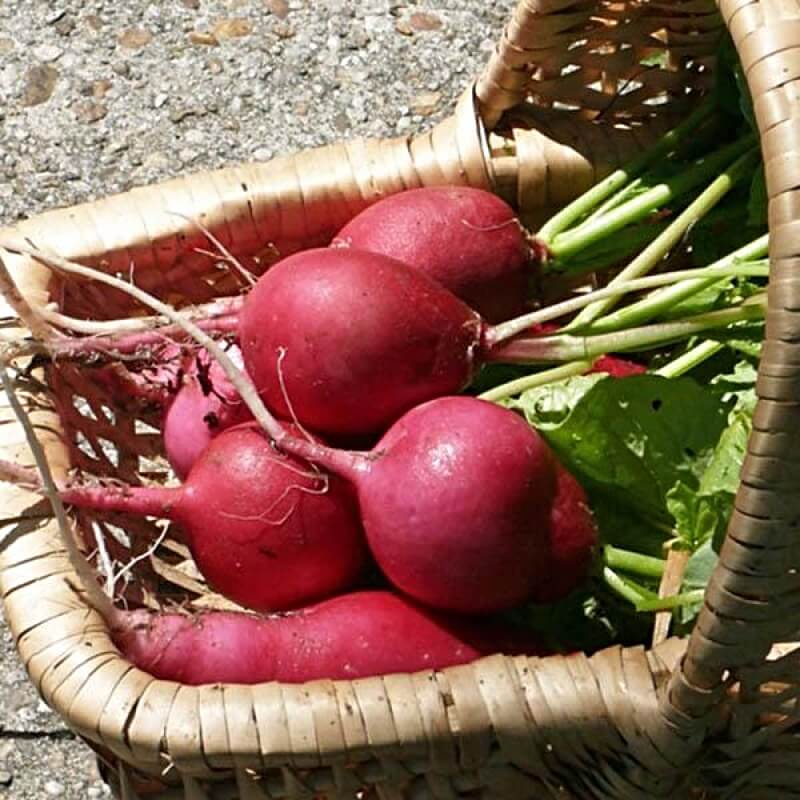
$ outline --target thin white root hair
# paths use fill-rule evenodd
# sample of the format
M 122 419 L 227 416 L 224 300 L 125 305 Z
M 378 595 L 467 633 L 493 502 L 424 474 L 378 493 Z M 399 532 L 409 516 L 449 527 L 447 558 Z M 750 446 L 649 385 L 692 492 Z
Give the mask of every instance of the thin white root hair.
M 256 283 L 256 279 L 254 275 L 247 270 L 242 265 L 206 226 L 203 225 L 198 219 L 190 217 L 179 212 L 171 211 L 169 213 L 179 217 L 197 226 L 206 237 L 215 245 L 222 255 L 225 261 L 234 267 L 240 274 L 251 286 Z M 210 255 L 215 255 L 211 252 Z
M 34 427 L 25 409 L 17 396 L 14 384 L 4 364 L 0 358 L 0 380 L 13 411 L 23 430 L 28 444 L 40 474 L 43 494 L 49 499 L 58 524 L 60 535 L 71 562 L 81 581 L 80 589 L 84 592 L 89 603 L 108 621 L 114 618 L 115 610 L 110 599 L 101 589 L 97 582 L 96 577 L 78 546 L 71 521 L 67 515 L 43 449 L 35 433 Z
M 126 575 L 132 571 L 136 564 L 151 557 L 162 543 L 166 537 L 168 530 L 168 523 L 163 526 L 163 529 L 147 550 L 131 559 L 128 563 L 124 565 L 116 575 L 111 578 L 112 593 L 116 591 L 116 584 Z
M 128 333 L 148 332 L 170 324 L 170 320 L 162 315 L 122 318 L 111 320 L 85 320 L 66 315 L 48 307 L 42 307 L 36 311 L 43 319 L 57 327 L 79 333 L 109 335 Z M 191 321 L 227 316 L 238 311 L 241 304 L 241 295 L 214 301 L 175 312 Z
M 98 557 L 105 580 L 105 590 L 107 595 L 112 598 L 114 597 L 114 589 L 113 566 L 106 544 L 104 534 L 100 525 L 94 520 L 91 525 L 94 538 L 97 548 Z

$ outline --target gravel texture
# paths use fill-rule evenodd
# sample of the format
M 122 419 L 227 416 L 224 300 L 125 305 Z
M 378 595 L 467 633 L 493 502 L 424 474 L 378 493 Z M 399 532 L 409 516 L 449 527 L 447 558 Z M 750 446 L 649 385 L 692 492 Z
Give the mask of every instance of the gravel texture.
M 50 207 L 73 204 L 180 174 L 256 160 L 353 136 L 398 136 L 425 127 L 449 114 L 456 98 L 485 63 L 513 4 L 510 0 L 432 0 L 426 3 L 368 0 L 132 0 L 128 3 L 69 0 L 2 0 L 0 10 L 0 224 L 7 224 Z M 9 633 L 0 622 L 0 799 L 31 800 L 54 797 L 78 800 L 107 796 L 90 752 L 39 699 L 18 662 Z

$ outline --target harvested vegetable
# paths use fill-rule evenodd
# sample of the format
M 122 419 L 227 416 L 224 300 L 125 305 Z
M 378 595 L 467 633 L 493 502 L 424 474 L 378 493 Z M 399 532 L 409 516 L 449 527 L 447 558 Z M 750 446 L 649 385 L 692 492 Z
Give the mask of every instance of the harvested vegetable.
M 86 508 L 154 516 L 175 521 L 202 574 L 214 589 L 247 608 L 264 611 L 294 608 L 350 587 L 363 565 L 366 551 L 355 499 L 348 485 L 336 476 L 321 475 L 304 461 L 279 453 L 256 423 L 246 423 L 221 433 L 203 453 L 180 488 L 99 486 L 73 486 L 62 488 L 62 501 Z
M 533 259 L 527 237 L 512 208 L 496 195 L 483 190 L 464 186 L 432 186 L 409 190 L 386 197 L 362 211 L 342 228 L 332 242 L 333 246 L 348 247 L 380 254 L 400 260 L 432 277 L 492 323 L 523 314 Z
M 466 663 L 492 653 L 543 655 L 543 645 L 529 631 L 507 625 L 483 623 L 458 617 L 436 614 L 390 592 L 373 591 L 342 595 L 302 610 L 278 616 L 261 617 L 232 612 L 203 612 L 193 615 L 139 611 L 129 613 L 115 612 L 112 621 L 112 637 L 130 662 L 158 678 L 194 685 L 223 682 L 249 684 L 271 681 L 294 683 L 323 679 L 352 679 L 443 668 Z

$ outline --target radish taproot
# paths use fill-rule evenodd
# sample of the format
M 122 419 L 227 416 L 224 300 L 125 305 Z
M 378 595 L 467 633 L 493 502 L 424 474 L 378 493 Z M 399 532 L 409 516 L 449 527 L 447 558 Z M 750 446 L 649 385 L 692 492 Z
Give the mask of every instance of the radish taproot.
M 82 507 L 160 517 L 175 521 L 202 574 L 215 590 L 242 605 L 262 612 L 296 607 L 347 588 L 365 563 L 366 550 L 355 498 L 350 486 L 338 477 L 321 475 L 303 460 L 280 454 L 256 423 L 246 423 L 219 434 L 204 452 L 181 487 L 70 486 L 61 490 L 62 501 Z
M 493 323 L 523 313 L 527 292 L 528 277 L 533 261 L 527 238 L 512 208 L 495 194 L 472 187 L 436 186 L 413 189 L 391 195 L 366 208 L 343 227 L 332 241 L 333 246 L 354 248 L 393 257 L 423 272 L 440 283 Z
M 252 684 L 269 681 L 295 683 L 323 679 L 352 679 L 449 667 L 466 663 L 493 653 L 541 655 L 544 649 L 530 632 L 507 626 L 493 625 L 430 612 L 410 601 L 386 591 L 366 591 L 342 595 L 288 614 L 261 617 L 237 612 L 209 611 L 192 615 L 144 611 L 116 612 L 112 621 L 112 637 L 122 652 L 134 665 L 158 678 L 193 685 L 220 683 Z

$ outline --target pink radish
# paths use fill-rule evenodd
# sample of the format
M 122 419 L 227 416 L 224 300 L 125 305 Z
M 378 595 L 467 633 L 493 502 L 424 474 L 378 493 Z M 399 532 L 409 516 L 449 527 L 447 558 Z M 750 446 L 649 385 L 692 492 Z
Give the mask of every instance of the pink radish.
M 556 487 L 555 460 L 541 437 L 517 414 L 499 406 L 469 397 L 442 397 L 417 407 L 398 420 L 371 451 L 364 453 L 339 451 L 288 437 L 280 446 L 305 456 L 350 480 L 356 488 L 367 540 L 378 565 L 397 588 L 426 605 L 448 611 L 482 613 L 508 609 L 526 600 L 535 590 L 548 554 L 548 519 Z
M 426 399 L 460 391 L 472 379 L 480 353 L 482 321 L 476 313 L 430 278 L 394 259 L 351 249 L 326 249 L 308 250 L 282 260 L 261 277 L 248 296 L 240 315 L 240 341 L 245 367 L 269 408 L 287 419 L 294 413 L 300 422 L 314 430 L 334 434 L 364 434 L 383 429 L 403 413 Z
M 509 609 L 533 596 L 550 559 L 550 514 L 556 491 L 556 460 L 539 434 L 514 412 L 478 399 L 462 396 L 437 398 L 406 413 L 369 452 L 338 450 L 282 430 L 279 447 L 298 458 L 281 458 L 253 422 L 220 435 L 206 451 L 181 489 L 70 488 L 62 491 L 62 500 L 89 507 L 168 517 L 181 523 L 199 568 L 219 591 L 252 608 L 286 608 L 306 596 L 346 585 L 361 561 L 359 530 L 346 488 L 336 481 L 337 474 L 354 485 L 366 538 L 377 564 L 396 587 L 419 602 L 438 609 L 467 613 L 486 613 Z M 321 465 L 333 473 L 327 493 L 320 493 L 305 461 Z
M 205 449 L 216 436 L 229 428 L 252 419 L 252 415 L 218 364 L 203 350 L 199 350 L 184 377 L 183 384 L 165 408 L 162 423 L 162 435 L 167 458 L 179 478 L 184 480 Z M 229 349 L 228 353 L 238 360 L 240 351 L 234 346 Z
M 557 491 L 551 507 L 547 542 L 547 557 L 541 560 L 545 566 L 529 598 L 532 602 L 543 603 L 555 602 L 565 597 L 578 587 L 588 576 L 598 539 L 598 534 L 585 491 L 575 478 L 560 463 L 557 467 Z
M 355 499 L 349 486 L 335 476 L 321 476 L 302 460 L 280 454 L 254 422 L 231 428 L 213 440 L 180 488 L 148 487 L 127 488 L 74 486 L 61 491 L 64 502 L 100 510 L 129 512 L 171 519 L 177 522 L 200 570 L 215 590 L 246 607 L 261 611 L 293 608 L 346 588 L 356 577 L 365 560 L 365 547 Z
M 349 679 L 443 668 L 470 662 L 481 656 L 497 652 L 509 654 L 542 654 L 542 648 L 531 634 L 513 628 L 482 624 L 426 611 L 412 602 L 388 592 L 374 591 L 341 595 L 300 611 L 278 616 L 260 617 L 241 613 L 213 611 L 190 616 L 174 613 L 116 612 L 112 621 L 112 635 L 123 654 L 136 666 L 160 679 L 195 685 L 224 682 L 246 684 L 274 681 L 293 683 L 322 679 Z
M 156 404 L 162 407 L 162 434 L 166 457 L 178 477 L 185 480 L 195 462 L 214 437 L 228 428 L 252 419 L 252 415 L 217 362 L 203 348 L 197 349 L 187 345 L 169 344 L 155 352 L 156 361 L 136 373 L 115 365 L 96 370 L 93 374 L 95 379 L 109 387 L 116 398 L 124 400 L 130 398 Z M 238 347 L 232 344 L 227 353 L 239 363 L 241 358 Z
M 368 207 L 343 227 L 332 241 L 334 246 L 354 248 L 393 257 L 423 272 L 440 283 L 493 323 L 523 313 L 527 290 L 528 275 L 532 265 L 531 251 L 525 234 L 511 207 L 493 193 L 470 187 L 437 186 L 412 189 L 389 196 Z

